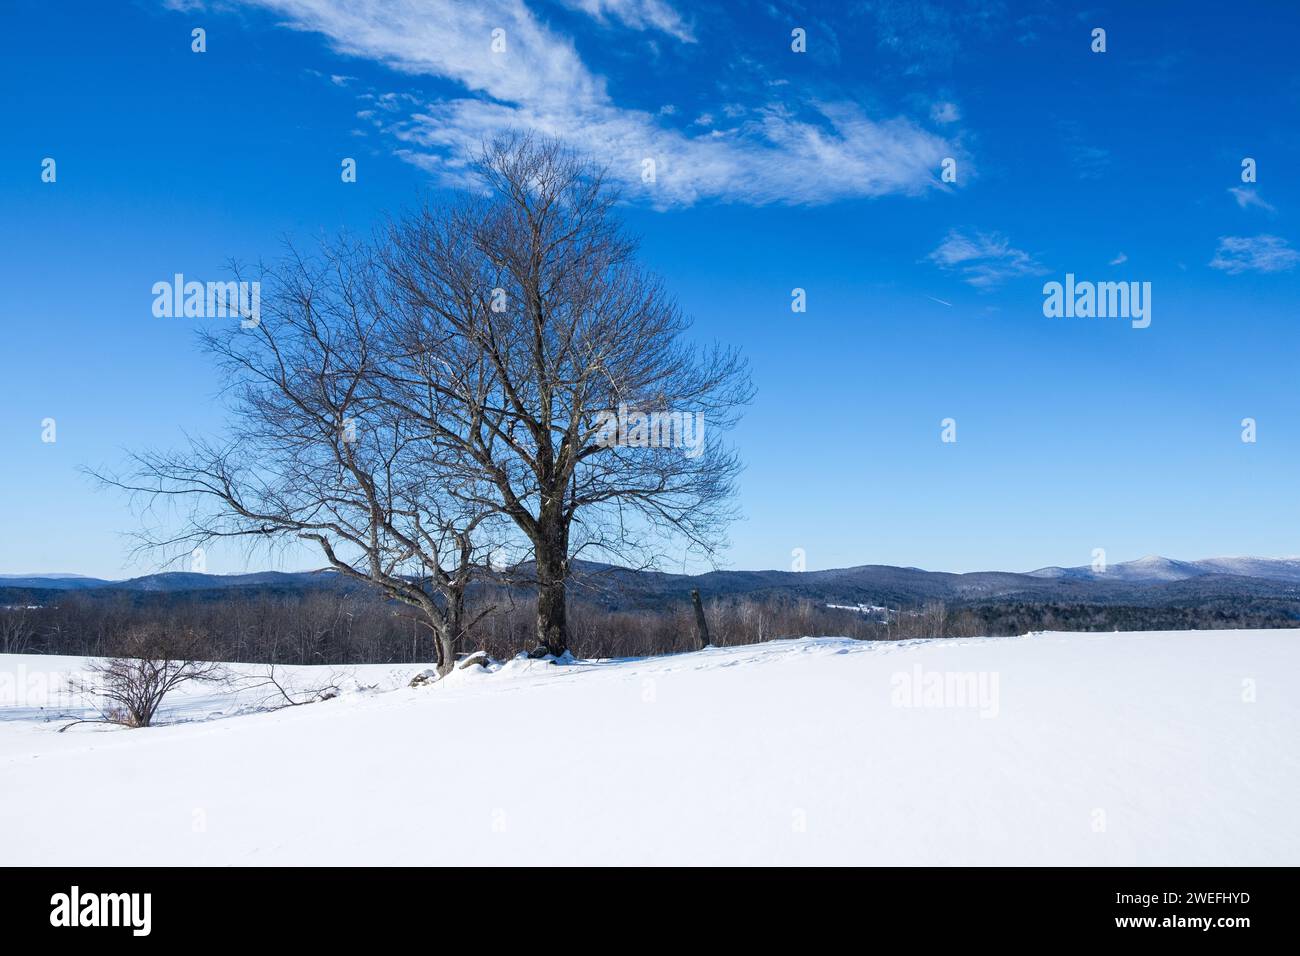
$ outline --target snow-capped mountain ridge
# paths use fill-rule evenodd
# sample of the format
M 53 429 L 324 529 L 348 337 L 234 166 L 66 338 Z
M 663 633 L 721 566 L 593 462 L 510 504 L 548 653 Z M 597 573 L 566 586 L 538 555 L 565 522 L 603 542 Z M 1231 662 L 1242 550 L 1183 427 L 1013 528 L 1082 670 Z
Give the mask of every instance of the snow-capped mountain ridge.
M 1144 582 L 1177 581 L 1213 574 L 1296 582 L 1300 582 L 1300 557 L 1266 558 L 1247 556 L 1218 557 L 1191 561 L 1183 561 L 1156 555 L 1149 555 L 1138 559 L 1097 568 L 1090 566 L 1041 568 L 1027 574 L 1042 578 L 1068 578 L 1098 580 L 1106 579 L 1139 583 Z

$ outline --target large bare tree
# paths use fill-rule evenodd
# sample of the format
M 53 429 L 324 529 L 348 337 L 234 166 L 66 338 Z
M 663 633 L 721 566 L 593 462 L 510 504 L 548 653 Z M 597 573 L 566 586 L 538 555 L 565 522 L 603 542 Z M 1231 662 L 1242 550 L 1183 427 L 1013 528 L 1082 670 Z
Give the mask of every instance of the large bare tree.
M 739 460 L 720 440 L 752 393 L 746 367 L 734 350 L 695 346 L 687 340 L 689 322 L 660 281 L 636 262 L 637 245 L 614 218 L 617 196 L 597 167 L 552 140 L 510 134 L 487 146 L 477 167 L 487 194 L 452 205 L 426 207 L 391 224 L 378 250 L 391 291 L 383 319 L 391 338 L 385 398 L 416 418 L 428 407 L 437 413 L 424 422 L 446 452 L 479 468 L 483 506 L 498 509 L 513 522 L 536 569 L 538 643 L 554 655 L 567 650 L 566 585 L 573 559 L 581 554 L 645 566 L 680 550 L 713 556 L 732 514 L 731 499 Z
M 440 668 L 451 668 L 457 643 L 467 630 L 465 593 L 492 553 L 505 548 L 514 566 L 534 572 L 538 646 L 558 656 L 567 650 L 566 583 L 578 555 L 649 567 L 668 554 L 714 555 L 730 518 L 738 459 L 720 440 L 752 393 L 745 365 L 735 351 L 688 342 L 689 322 L 659 280 L 636 263 L 637 245 L 613 216 L 617 199 L 599 169 L 554 141 L 509 135 L 486 147 L 478 166 L 484 195 L 420 210 L 391 222 L 370 241 L 338 243 L 313 260 L 293 255 L 263 275 L 261 322 L 206 336 L 205 343 L 225 364 L 237 395 L 234 438 L 224 443 L 196 442 L 181 455 L 138 454 L 133 490 L 200 500 L 183 532 L 160 543 L 186 546 L 225 537 L 296 537 L 317 544 L 333 569 L 371 582 L 419 610 L 438 639 Z

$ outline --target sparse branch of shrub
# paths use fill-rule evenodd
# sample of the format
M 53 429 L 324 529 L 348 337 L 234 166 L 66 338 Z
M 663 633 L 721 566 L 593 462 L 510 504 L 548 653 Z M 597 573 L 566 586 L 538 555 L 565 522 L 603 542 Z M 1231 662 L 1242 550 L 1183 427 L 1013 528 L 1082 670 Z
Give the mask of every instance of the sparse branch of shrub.
M 164 699 L 179 686 L 190 682 L 217 683 L 229 681 L 229 674 L 221 663 L 206 659 L 206 643 L 201 635 L 191 630 L 180 630 L 157 624 L 148 624 L 127 630 L 116 643 L 112 657 L 90 662 L 87 666 L 89 677 L 71 682 L 73 692 L 98 700 L 99 717 L 78 719 L 60 728 L 60 733 L 80 723 L 109 723 L 132 728 L 151 726 Z
M 257 674 L 240 679 L 240 688 L 247 690 L 264 690 L 268 692 L 260 702 L 260 706 L 277 709 L 315 703 L 337 697 L 341 692 L 339 674 L 331 673 L 329 680 L 324 684 L 304 689 L 299 689 L 291 686 L 279 676 L 276 663 L 269 663 Z

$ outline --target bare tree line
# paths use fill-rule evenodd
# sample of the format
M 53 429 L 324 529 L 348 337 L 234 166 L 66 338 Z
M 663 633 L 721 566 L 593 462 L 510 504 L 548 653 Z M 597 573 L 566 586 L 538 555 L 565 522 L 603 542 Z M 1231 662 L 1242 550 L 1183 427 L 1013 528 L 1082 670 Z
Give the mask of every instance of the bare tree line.
M 108 600 L 77 595 L 64 596 L 56 605 L 32 609 L 0 609 L 0 634 L 12 617 L 21 617 L 29 634 L 26 643 L 27 652 L 105 657 L 118 653 L 124 637 L 139 626 L 158 626 L 172 633 L 190 632 L 204 636 L 203 652 L 211 658 L 228 661 L 292 664 L 324 664 L 428 662 L 437 656 L 429 634 L 412 611 L 368 595 L 323 591 L 287 596 L 231 596 L 218 599 L 179 599 L 141 603 L 127 598 Z
M 206 654 L 216 660 L 276 664 L 428 663 L 437 659 L 432 637 L 414 609 L 371 593 L 325 590 L 280 596 L 226 594 L 218 599 L 158 598 L 151 603 L 67 594 L 55 606 L 0 608 L 0 652 L 61 654 L 102 657 L 114 654 L 122 637 L 139 626 L 160 625 L 172 632 L 202 634 Z M 705 611 L 713 644 L 730 646 L 806 636 L 842 636 L 862 640 L 900 640 L 1016 634 L 1037 630 L 1089 631 L 1294 626 L 1295 607 L 1158 608 L 1000 603 L 954 608 L 935 602 L 894 609 L 888 620 L 792 598 L 739 596 L 706 598 Z M 590 658 L 642 656 L 695 650 L 692 610 L 684 595 L 681 601 L 657 610 L 610 610 L 582 597 L 571 602 L 568 626 L 573 653 Z M 469 612 L 479 619 L 462 643 L 461 655 L 483 650 L 498 661 L 532 649 L 535 638 L 535 599 L 489 594 L 468 601 Z
M 370 593 L 323 590 L 288 596 L 224 596 L 218 600 L 177 597 L 148 604 L 68 594 L 56 605 L 30 610 L 0 609 L 0 634 L 11 619 L 20 616 L 31 635 L 25 646 L 28 652 L 100 657 L 117 654 L 123 637 L 141 627 L 159 627 L 169 632 L 202 634 L 204 656 L 223 661 L 286 664 L 426 663 L 436 658 L 436 648 L 414 610 Z M 573 653 L 592 658 L 639 656 L 684 652 L 695 649 L 692 610 L 687 601 L 656 611 L 609 610 L 584 600 L 571 601 L 569 627 Z M 886 627 L 873 625 L 854 613 L 823 608 L 813 602 L 714 598 L 704 604 L 714 645 L 724 646 L 803 636 L 835 635 L 869 639 L 886 637 Z M 485 595 L 469 605 L 478 621 L 464 643 L 463 654 L 484 651 L 499 661 L 530 651 L 535 637 L 536 599 Z M 895 623 L 890 633 L 923 636 Z
M 54 607 L 28 611 L 0 610 L 0 634 L 10 616 L 22 615 L 34 634 L 27 647 L 34 652 L 97 656 L 111 654 L 117 637 L 142 624 L 158 624 L 179 632 L 192 631 L 206 635 L 207 653 L 220 660 L 288 664 L 428 663 L 436 655 L 427 631 L 411 610 L 363 593 L 322 591 L 294 597 L 225 597 L 218 601 L 179 599 L 154 608 L 71 595 Z M 828 608 L 809 600 L 711 597 L 704 604 L 713 645 L 729 646 L 808 636 L 841 636 L 868 641 L 990 634 L 987 623 L 970 611 L 951 613 L 936 604 L 894 613 L 888 624 L 851 611 Z M 571 647 L 580 657 L 599 658 L 657 655 L 695 650 L 692 607 L 684 601 L 661 610 L 609 610 L 583 600 L 572 602 L 569 624 Z M 534 597 L 512 600 L 489 594 L 470 607 L 479 621 L 464 643 L 463 653 L 482 651 L 501 661 L 533 648 L 536 603 Z

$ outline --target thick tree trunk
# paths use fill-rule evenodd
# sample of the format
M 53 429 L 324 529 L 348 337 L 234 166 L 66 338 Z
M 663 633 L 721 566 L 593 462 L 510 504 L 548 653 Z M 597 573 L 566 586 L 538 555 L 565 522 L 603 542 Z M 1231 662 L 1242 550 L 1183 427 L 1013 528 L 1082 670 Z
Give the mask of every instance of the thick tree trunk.
M 454 593 L 448 597 L 445 626 L 434 628 L 435 641 L 437 648 L 437 669 L 440 676 L 445 676 L 454 669 L 456 658 L 456 649 L 464 624 L 464 602 L 463 593 Z
M 455 651 L 454 642 L 448 636 L 440 632 L 435 634 L 435 642 L 437 650 L 437 664 L 436 668 L 439 676 L 445 676 L 454 669 L 455 659 Z
M 692 589 L 690 592 L 695 614 L 697 639 L 700 650 L 709 647 L 710 639 L 707 622 L 702 604 L 700 593 L 698 589 Z
M 538 644 L 552 655 L 561 656 L 568 648 L 567 620 L 566 611 L 565 556 L 561 542 L 559 553 L 555 553 L 555 547 L 540 549 L 537 556 L 537 614 L 536 627 Z
M 560 656 L 567 650 L 567 633 L 565 584 L 563 576 L 543 576 L 539 574 L 537 614 L 537 637 L 540 645 L 553 655 Z

